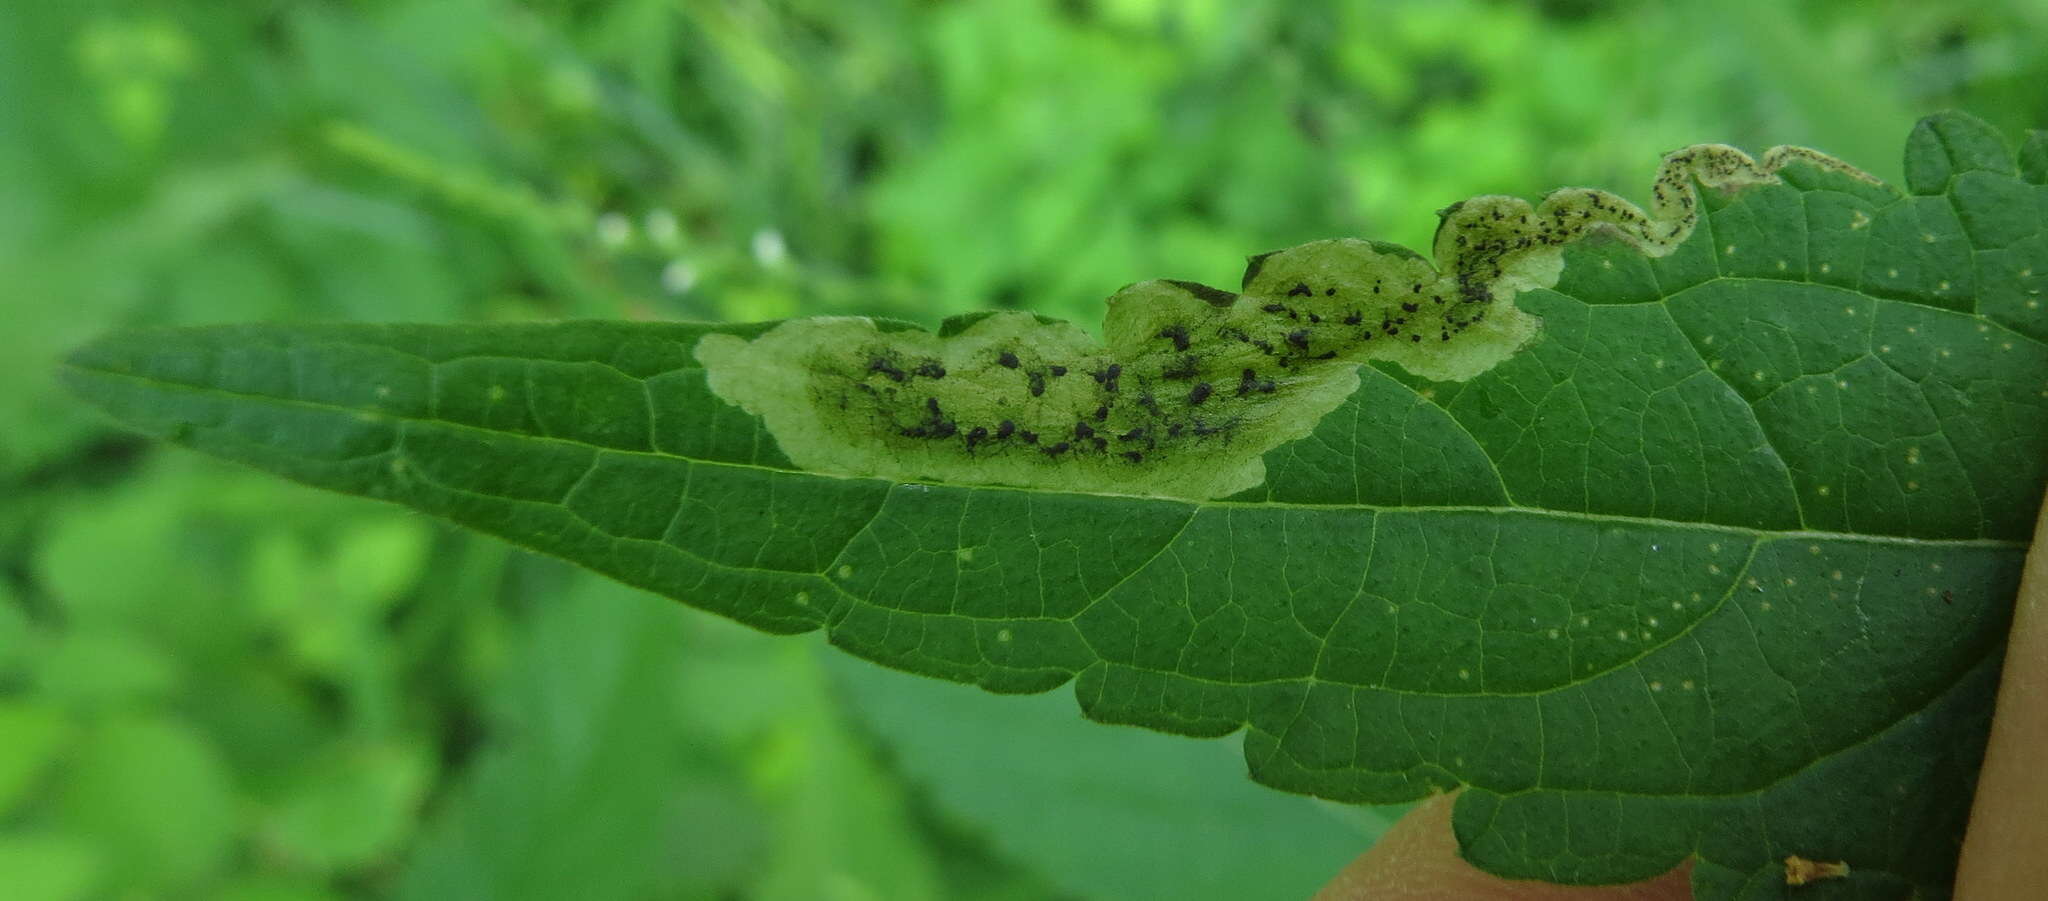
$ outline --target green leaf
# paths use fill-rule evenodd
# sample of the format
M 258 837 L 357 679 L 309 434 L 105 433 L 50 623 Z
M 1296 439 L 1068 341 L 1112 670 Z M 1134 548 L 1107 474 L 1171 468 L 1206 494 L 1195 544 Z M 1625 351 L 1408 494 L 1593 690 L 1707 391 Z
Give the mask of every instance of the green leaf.
M 71 725 L 59 710 L 30 701 L 0 700 L 0 734 L 8 737 L 0 745 L 0 816 L 9 813 L 23 796 L 28 793 L 45 769 L 57 756 L 69 733 Z
M 937 897 L 931 873 L 889 792 L 853 736 L 834 728 L 804 647 L 781 644 L 782 654 L 764 654 L 752 643 L 735 655 L 682 621 L 616 585 L 580 577 L 526 623 L 514 663 L 494 694 L 492 740 L 427 832 L 398 887 L 400 898 L 501 897 L 643 898 L 648 897 Z
M 413 826 L 415 811 L 426 788 L 431 769 L 418 750 L 395 745 L 347 748 L 310 768 L 271 819 L 264 834 L 281 856 L 329 871 L 369 864 L 398 847 Z
M 836 645 L 886 665 L 1008 692 L 1044 691 L 1070 681 L 1090 718 L 1209 737 L 1241 730 L 1251 774 L 1266 785 L 1348 801 L 1394 803 L 1465 785 L 1455 822 L 1467 857 L 1500 874 L 1581 884 L 1640 879 L 1693 856 L 1700 898 L 1754 896 L 1782 883 L 1785 856 L 1850 863 L 1838 890 L 1869 896 L 1945 893 L 1981 747 L 2025 539 L 2048 472 L 2048 211 L 2035 162 L 2018 167 L 1988 125 L 1947 113 L 1916 129 L 1906 156 L 1910 195 L 1792 156 L 1699 193 L 1668 165 L 1647 223 L 1626 219 L 1610 196 L 1566 191 L 1537 211 L 1566 232 L 1484 231 L 1484 216 L 1513 202 L 1482 198 L 1448 210 L 1430 279 L 1477 278 L 1490 311 L 1511 302 L 1536 322 L 1453 358 L 1416 351 L 1302 362 L 1298 383 L 1330 411 L 1212 485 L 1253 485 L 1220 501 L 1187 474 L 1169 491 L 1090 461 L 1093 474 L 1039 489 L 799 471 L 894 465 L 885 453 L 832 456 L 830 441 L 899 440 L 830 412 L 833 394 L 725 385 L 770 414 L 765 421 L 724 401 L 692 349 L 715 347 L 729 374 L 772 373 L 771 361 L 737 363 L 770 326 L 601 323 L 513 326 L 239 326 L 117 334 L 75 353 L 64 374 L 74 389 L 139 430 L 308 483 L 403 503 L 775 633 L 825 628 Z M 1357 244 L 1324 245 L 1254 265 L 1245 296 L 1149 283 L 1112 310 L 1108 354 L 1168 309 L 1204 327 L 1276 297 L 1285 266 L 1362 292 L 1359 276 L 1426 264 Z M 1023 330 L 1034 352 L 1079 339 L 993 316 L 945 340 L 881 329 L 857 340 L 946 354 L 998 324 Z M 1451 239 L 1543 240 L 1563 234 L 1562 278 L 1540 257 L 1476 256 Z M 804 326 L 810 358 L 837 367 L 831 328 Z M 1249 424 L 1205 446 L 1227 453 L 1272 437 Z M 974 447 L 903 465 L 967 473 Z M 1253 391 L 1203 409 L 1273 413 Z M 993 385 L 999 367 L 986 360 L 953 385 Z M 778 426 L 791 402 L 817 406 Z M 960 439 L 934 419 L 921 435 Z
M 0 680 L 18 679 L 27 668 L 32 655 L 34 644 L 40 637 L 11 591 L 6 586 L 0 586 Z
M 37 671 L 38 687 L 52 698 L 81 708 L 110 707 L 160 700 L 172 695 L 184 680 L 177 660 L 152 643 L 122 630 L 85 628 L 65 632 L 51 641 Z
M 64 835 L 13 832 L 0 836 L 0 885 L 6 885 L 12 901 L 73 901 L 86 898 L 103 876 L 102 861 L 89 844 Z
M 176 721 L 146 716 L 125 716 L 105 722 L 87 736 L 68 766 L 60 803 L 60 820 L 77 834 L 90 836 L 112 865 L 112 880 L 125 885 L 175 886 L 199 881 L 226 861 L 236 826 L 235 801 L 230 773 L 212 746 L 200 735 Z
M 1192 742 L 1134 729 L 1101 729 L 1077 720 L 1067 699 L 1049 695 L 989 697 L 969 687 L 935 682 L 837 657 L 828 664 L 848 693 L 849 709 L 867 725 L 908 779 L 924 787 L 940 809 L 1078 899 L 1307 897 L 1384 832 L 1401 810 L 1359 808 L 1350 811 L 1310 799 L 1282 796 L 1241 780 L 1243 756 L 1233 741 Z
M 561 603 L 540 608 L 519 644 L 515 664 L 492 692 L 490 732 L 499 737 L 482 751 L 425 829 L 396 888 L 397 898 L 574 897 L 613 899 L 646 897 L 669 871 L 695 872 L 697 848 L 671 843 L 666 831 L 691 766 L 672 718 L 651 714 L 646 696 L 675 683 L 675 656 L 662 653 L 679 625 L 624 602 L 618 591 L 593 579 L 561 594 Z M 744 817 L 727 817 L 727 832 L 743 850 L 751 827 Z M 672 860 L 667 850 L 691 847 L 683 860 Z
M 220 901 L 334 901 L 342 897 L 315 879 L 294 880 L 276 876 L 258 876 L 240 880 L 220 886 L 212 896 Z

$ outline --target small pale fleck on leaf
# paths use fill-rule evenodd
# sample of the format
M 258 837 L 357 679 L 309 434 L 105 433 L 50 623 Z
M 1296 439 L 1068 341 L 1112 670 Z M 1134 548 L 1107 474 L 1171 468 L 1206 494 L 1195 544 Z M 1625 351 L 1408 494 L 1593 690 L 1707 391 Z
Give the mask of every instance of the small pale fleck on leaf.
M 1790 886 L 1802 886 L 1821 880 L 1843 878 L 1849 876 L 1849 867 L 1847 863 L 1838 861 L 1832 862 L 1812 861 L 1796 855 L 1788 855 L 1785 859 L 1785 883 Z

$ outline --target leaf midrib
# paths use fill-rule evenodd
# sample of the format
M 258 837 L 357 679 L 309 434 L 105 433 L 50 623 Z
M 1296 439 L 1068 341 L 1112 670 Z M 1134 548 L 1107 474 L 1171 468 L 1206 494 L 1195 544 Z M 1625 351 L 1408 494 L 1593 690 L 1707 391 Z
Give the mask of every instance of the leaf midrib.
M 1800 538 L 1908 547 L 2023 549 L 2028 544 L 2023 540 L 1981 537 L 1965 538 L 1932 538 L 1876 533 L 1854 533 L 1807 529 L 1776 530 L 1708 522 L 1691 522 L 1638 515 L 1598 513 L 1514 505 L 1410 505 L 1388 506 L 1357 503 L 1313 504 L 1283 501 L 1191 500 L 1180 498 L 1098 492 L 1054 492 L 1009 486 L 924 480 L 912 484 L 968 490 L 1036 494 L 1062 493 L 1082 496 L 1180 505 L 1197 509 L 1249 509 L 1305 511 L 1368 511 L 1378 513 L 1460 513 L 1515 514 L 1552 518 L 1568 522 L 1605 523 L 1755 536 L 1760 540 Z M 126 380 L 201 395 L 215 395 L 313 410 L 375 416 L 395 422 L 414 423 L 521 440 L 551 442 L 603 453 L 681 461 L 696 465 L 825 478 L 883 481 L 887 480 L 609 447 L 572 439 L 498 430 L 452 421 L 265 394 L 257 394 L 159 379 L 66 361 L 61 367 L 94 376 Z

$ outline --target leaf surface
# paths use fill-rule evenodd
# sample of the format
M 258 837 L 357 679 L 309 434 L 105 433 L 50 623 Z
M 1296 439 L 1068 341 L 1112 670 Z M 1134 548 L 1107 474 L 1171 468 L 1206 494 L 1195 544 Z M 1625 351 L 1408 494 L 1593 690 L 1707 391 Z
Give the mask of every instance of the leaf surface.
M 1777 183 L 1703 194 L 1708 214 L 1683 244 L 1659 259 L 1599 236 L 1568 247 L 1562 279 L 1514 301 L 1543 322 L 1536 341 L 1463 382 L 1427 382 L 1383 361 L 1358 368 L 1360 384 L 1304 437 L 1265 454 L 1263 483 L 1221 501 L 827 476 L 794 468 L 760 420 L 715 396 L 692 349 L 708 333 L 754 338 L 769 327 L 634 323 L 464 326 L 238 326 L 117 334 L 77 352 L 64 373 L 74 389 L 135 428 L 315 485 L 407 504 L 774 633 L 826 628 L 833 642 L 866 659 L 1001 692 L 1042 692 L 1070 681 L 1090 718 L 1206 737 L 1242 730 L 1252 776 L 1268 785 L 1352 802 L 1397 802 L 1464 784 L 1455 822 L 1467 857 L 1500 874 L 1583 884 L 1647 878 L 1693 855 L 1700 898 L 1776 897 L 1787 855 L 1851 865 L 1825 890 L 1863 898 L 1945 894 L 1977 766 L 2028 526 L 2048 475 L 2048 202 L 2036 136 L 2016 158 L 1987 125 L 1953 113 L 1925 120 L 1908 141 L 1906 193 L 1794 163 Z

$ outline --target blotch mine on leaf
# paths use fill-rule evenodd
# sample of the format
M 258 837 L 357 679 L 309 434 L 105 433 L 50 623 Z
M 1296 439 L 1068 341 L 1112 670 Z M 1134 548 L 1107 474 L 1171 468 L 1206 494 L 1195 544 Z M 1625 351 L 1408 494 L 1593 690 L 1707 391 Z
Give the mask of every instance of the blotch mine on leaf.
M 1172 365 L 1225 376 L 1233 385 L 1258 351 L 1235 341 L 1191 362 L 1158 337 L 1163 325 L 1210 301 L 1170 285 L 1170 297 L 1187 307 L 1161 306 L 1145 292 L 1121 294 L 1112 304 L 1137 303 L 1155 316 L 1126 343 L 1105 347 L 1071 324 L 1044 324 L 1029 314 L 997 313 L 948 338 L 912 331 L 884 333 L 864 318 L 791 320 L 753 340 L 711 335 L 696 348 L 714 393 L 763 418 L 784 452 L 803 468 L 835 474 L 1180 497 L 1208 497 L 1252 487 L 1264 481 L 1263 452 L 1310 433 L 1316 421 L 1357 388 L 1354 366 L 1301 367 L 1283 376 L 1254 378 L 1253 390 L 1239 397 L 1206 381 L 1170 383 L 1158 374 Z M 869 365 L 875 358 L 930 360 L 947 372 L 945 379 L 900 383 Z M 1006 366 L 1003 347 L 1025 359 L 1088 374 L 1090 378 L 1047 378 L 1042 370 Z M 1212 330 L 1189 335 L 1191 343 L 1217 341 Z
M 802 469 L 842 475 L 1204 499 L 1228 496 L 1264 482 L 1263 454 L 1307 434 L 1358 387 L 1357 364 L 1382 359 L 1432 381 L 1468 381 L 1517 353 L 1537 335 L 1542 323 L 1513 304 L 1519 293 L 1556 284 L 1567 246 L 1594 235 L 1610 236 L 1651 257 L 1667 255 L 1690 235 L 1700 215 L 1699 186 L 1726 191 L 1778 181 L 1777 171 L 1795 161 L 1869 178 L 1834 159 L 1803 148 L 1775 147 L 1760 162 L 1726 145 L 1696 145 L 1665 156 L 1647 211 L 1608 192 L 1580 187 L 1553 191 L 1536 204 L 1508 196 L 1479 196 L 1442 210 L 1432 261 L 1396 245 L 1353 239 L 1319 241 L 1251 257 L 1238 294 L 1176 279 L 1136 283 L 1110 297 L 1100 343 L 1075 326 L 1016 312 L 990 314 L 945 337 L 913 330 L 884 332 L 866 318 L 829 317 L 786 321 L 751 341 L 731 335 L 707 334 L 695 348 L 714 393 L 761 418 L 783 451 Z M 1109 435 L 1125 442 L 1143 439 L 1143 448 L 1112 446 Z

